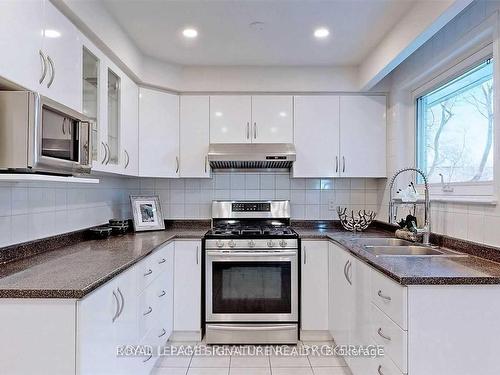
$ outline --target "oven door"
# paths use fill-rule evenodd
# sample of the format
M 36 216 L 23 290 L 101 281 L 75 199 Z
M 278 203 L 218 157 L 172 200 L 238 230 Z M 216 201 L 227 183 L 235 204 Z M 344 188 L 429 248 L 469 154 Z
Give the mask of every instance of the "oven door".
M 35 170 L 69 174 L 76 173 L 86 173 L 90 172 L 91 164 L 90 154 L 91 150 L 91 123 L 81 114 L 45 97 L 38 97 L 38 114 L 35 123 L 35 140 L 33 150 L 34 155 L 32 167 Z
M 298 320 L 298 290 L 297 249 L 288 249 L 287 250 L 265 251 L 251 250 L 224 251 L 206 250 L 206 322 L 277 322 L 282 321 L 293 322 Z

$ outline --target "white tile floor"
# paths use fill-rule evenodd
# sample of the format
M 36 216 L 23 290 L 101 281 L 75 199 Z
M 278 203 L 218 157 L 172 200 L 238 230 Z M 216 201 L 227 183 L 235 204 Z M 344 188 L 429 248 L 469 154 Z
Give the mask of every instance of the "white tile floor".
M 283 356 L 271 355 L 249 356 L 238 355 L 226 356 L 202 356 L 193 355 L 189 356 L 165 356 L 159 359 L 151 375 L 352 375 L 342 358 L 333 356 L 320 356 L 316 355 L 302 356 Z M 331 342 L 314 343 L 310 342 L 304 342 L 298 344 L 311 345 L 332 345 Z M 175 343 L 175 345 L 180 345 L 180 343 Z

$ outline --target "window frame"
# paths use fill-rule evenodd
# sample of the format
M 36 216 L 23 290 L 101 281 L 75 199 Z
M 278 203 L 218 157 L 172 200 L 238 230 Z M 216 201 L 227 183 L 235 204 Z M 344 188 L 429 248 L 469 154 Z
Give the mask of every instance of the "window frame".
M 417 99 L 433 91 L 455 79 L 489 59 L 492 59 L 494 64 L 493 70 L 494 102 L 494 114 L 498 113 L 497 109 L 498 87 L 498 70 L 499 61 L 495 57 L 494 44 L 491 42 L 477 51 L 450 65 L 437 75 L 411 92 L 411 99 L 413 122 L 412 134 L 413 138 L 412 142 L 414 149 L 414 165 L 417 165 L 418 153 L 422 151 L 418 149 L 418 110 Z M 497 141 L 498 126 L 499 122 L 498 116 L 494 116 L 493 151 L 493 178 L 489 181 L 484 181 L 452 182 L 446 185 L 452 188 L 453 191 L 444 191 L 442 183 L 429 183 L 429 189 L 431 194 L 432 200 L 439 201 L 449 201 L 477 203 L 496 203 L 495 186 L 497 177 L 496 173 Z M 417 183 L 418 190 L 423 190 L 423 183 Z

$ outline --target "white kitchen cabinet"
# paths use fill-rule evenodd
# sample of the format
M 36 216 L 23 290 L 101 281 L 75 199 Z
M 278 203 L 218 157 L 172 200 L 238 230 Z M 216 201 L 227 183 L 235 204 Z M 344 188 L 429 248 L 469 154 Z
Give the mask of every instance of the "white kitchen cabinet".
M 118 313 L 120 306 L 119 298 L 114 281 L 105 284 L 77 303 L 77 346 L 78 350 L 77 365 L 78 373 L 82 375 L 103 375 L 115 373 L 117 364 L 116 362 L 115 318 Z
M 179 96 L 151 89 L 140 88 L 139 103 L 139 175 L 142 177 L 178 177 L 180 164 L 179 155 Z
M 121 173 L 125 175 L 138 176 L 139 162 L 139 144 L 138 140 L 139 136 L 139 87 L 127 76 L 122 74 L 121 81 L 121 91 L 122 95 L 121 104 L 121 130 L 120 134 L 121 138 L 121 161 L 120 165 Z
M 339 96 L 294 96 L 294 141 L 297 157 L 293 167 L 293 177 L 335 177 L 339 175 Z
M 180 97 L 180 176 L 184 178 L 203 178 L 210 177 L 210 168 L 207 155 L 210 140 L 209 105 L 209 96 L 184 95 Z
M 259 96 L 252 96 L 252 124 L 251 135 L 253 143 L 293 143 L 293 122 L 292 97 L 280 95 L 261 95 Z
M 331 263 L 333 267 L 330 271 L 333 275 L 331 279 L 332 283 L 331 287 L 333 288 L 332 295 L 333 300 L 330 304 L 329 319 L 330 332 L 337 345 L 349 345 L 352 334 L 352 316 L 355 305 L 355 293 L 353 285 L 353 277 L 355 270 L 353 269 L 352 256 L 342 249 L 337 244 L 329 243 L 329 256 L 332 257 Z M 350 360 L 346 358 L 347 363 Z
M 0 62 L 0 76 L 26 88 L 40 93 L 77 111 L 82 112 L 82 87 L 81 76 L 82 66 L 80 33 L 74 25 L 48 0 L 34 0 L 30 1 L 0 1 L 0 31 L 3 36 L 0 41 L 0 48 L 2 55 Z
M 18 84 L 28 89 L 38 91 L 40 86 L 39 80 L 41 79 L 43 72 L 43 63 L 40 55 L 42 47 L 43 31 L 43 0 L 34 0 L 32 1 L 0 1 L 0 41 L 0 49 L 1 53 L 0 64 L 0 76 Z
M 370 290 L 372 270 L 368 265 L 352 257 L 351 261 L 353 264 L 351 274 L 354 292 L 353 311 L 351 311 L 350 332 L 349 343 L 356 346 L 364 346 L 373 344 L 371 318 L 371 295 Z M 350 357 L 349 364 L 353 375 L 363 375 L 371 373 L 373 366 L 373 362 L 371 358 L 363 356 Z
M 386 96 L 340 96 L 340 103 L 340 176 L 345 177 L 386 177 Z
M 77 111 L 82 112 L 82 82 L 81 78 L 82 66 L 82 41 L 80 37 L 80 33 L 70 20 L 63 15 L 49 0 L 44 0 L 44 36 L 41 49 L 46 56 L 47 62 L 47 78 L 42 82 L 41 93 Z
M 328 275 L 328 257 L 329 255 L 328 242 L 324 241 L 303 241 L 302 246 L 301 261 L 302 259 L 301 274 L 301 327 L 302 331 L 301 336 L 304 340 L 304 335 L 310 339 L 324 339 L 324 337 L 311 335 L 328 334 L 328 298 L 329 294 Z M 306 331 L 315 331 L 313 332 L 304 332 Z
M 252 141 L 251 136 L 251 96 L 241 95 L 234 96 L 228 95 L 223 95 L 219 96 L 210 96 L 210 143 L 249 143 Z
M 177 240 L 175 243 L 175 256 L 174 295 L 174 331 L 178 339 L 196 340 L 201 338 L 201 245 L 200 241 L 187 241 Z

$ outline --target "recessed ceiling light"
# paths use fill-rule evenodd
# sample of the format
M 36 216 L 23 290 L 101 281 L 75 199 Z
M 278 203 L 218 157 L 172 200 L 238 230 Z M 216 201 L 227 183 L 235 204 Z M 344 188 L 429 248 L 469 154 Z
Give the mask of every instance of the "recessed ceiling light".
M 222 117 L 223 115 L 223 113 L 218 111 L 216 113 L 215 111 L 215 116 L 218 117 Z
M 198 36 L 198 33 L 196 29 L 192 28 L 185 28 L 182 33 L 184 37 L 189 38 L 194 38 Z
M 61 36 L 61 33 L 59 31 L 52 29 L 46 29 L 43 31 L 43 35 L 46 37 L 51 38 L 57 38 Z
M 315 28 L 314 35 L 317 38 L 326 38 L 330 33 L 328 29 L 324 27 L 321 27 L 316 29 Z

